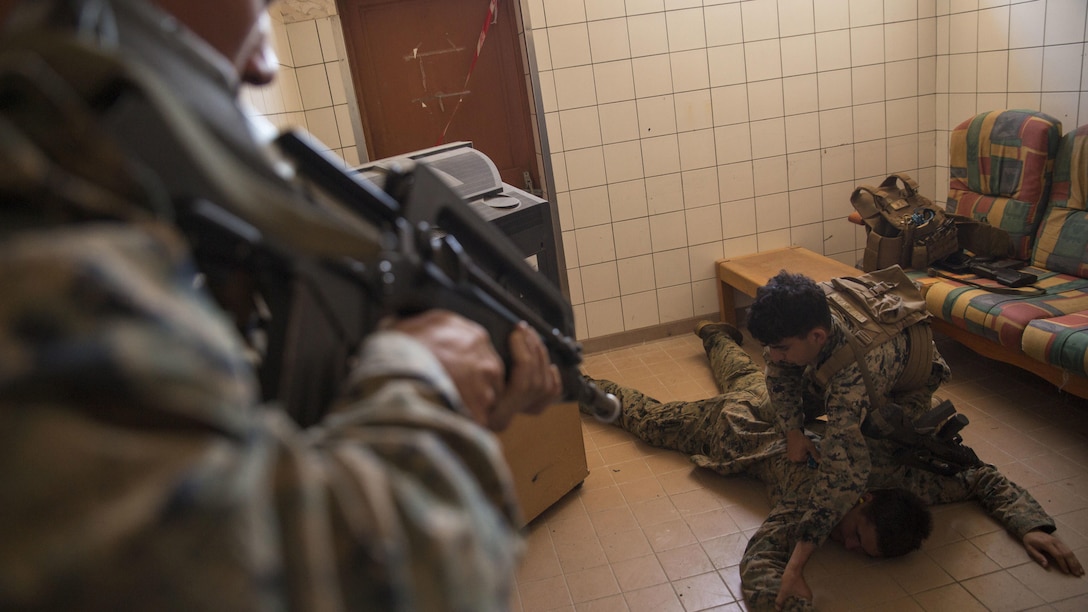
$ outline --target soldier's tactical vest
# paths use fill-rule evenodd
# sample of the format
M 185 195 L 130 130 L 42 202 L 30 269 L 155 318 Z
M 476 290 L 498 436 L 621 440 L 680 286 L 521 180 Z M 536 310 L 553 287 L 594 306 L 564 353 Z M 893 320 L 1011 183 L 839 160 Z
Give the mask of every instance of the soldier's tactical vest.
M 843 277 L 820 283 L 827 297 L 829 305 L 845 324 L 847 343 L 838 349 L 815 372 L 814 379 L 822 388 L 842 368 L 855 362 L 860 364 L 872 405 L 878 407 L 884 404 L 884 398 L 876 396 L 869 372 L 863 361 L 865 354 L 908 329 L 910 347 L 908 362 L 902 374 L 892 387 L 893 391 L 907 391 L 922 387 L 929 378 L 934 354 L 929 318 L 921 292 L 899 266 L 895 266 L 854 277 Z
M 858 363 L 872 406 L 860 426 L 865 436 L 889 440 L 896 444 L 895 458 L 905 465 L 949 476 L 982 464 L 973 450 L 963 445 L 959 431 L 969 422 L 966 416 L 957 414 L 951 403 L 945 400 L 914 421 L 905 414 L 901 407 L 878 394 L 864 358 L 870 350 L 906 331 L 909 341 L 909 355 L 904 371 L 892 387 L 892 391 L 907 391 L 923 387 L 931 375 L 934 349 L 925 303 L 920 291 L 897 265 L 856 277 L 837 278 L 821 284 L 831 307 L 845 323 L 847 340 L 815 373 L 816 382 L 823 387 L 842 368 L 852 363 Z

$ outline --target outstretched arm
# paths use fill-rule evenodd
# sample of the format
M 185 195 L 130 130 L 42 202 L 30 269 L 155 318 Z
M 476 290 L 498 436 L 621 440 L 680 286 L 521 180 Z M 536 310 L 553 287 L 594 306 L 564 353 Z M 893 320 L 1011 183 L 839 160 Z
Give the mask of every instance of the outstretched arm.
M 781 586 L 775 600 L 775 606 L 776 610 L 782 610 L 790 598 L 800 598 L 808 601 L 812 601 L 812 592 L 804 578 L 803 571 L 809 559 L 816 549 L 816 543 L 805 541 L 800 541 L 795 544 L 792 553 L 782 575 Z
M 931 504 L 946 503 L 975 500 L 1012 535 L 1022 542 L 1028 555 L 1044 568 L 1049 568 L 1052 562 L 1064 573 L 1080 576 L 1084 575 L 1084 569 L 1074 554 L 1054 533 L 1056 529 L 1054 521 L 1025 489 L 1012 482 L 990 464 L 964 471 L 953 479 L 926 472 L 916 471 L 907 478 L 913 491 Z
M 812 593 L 806 589 L 804 594 L 792 593 L 781 597 L 781 602 L 776 601 L 784 590 L 783 577 L 791 555 L 790 527 L 802 516 L 797 505 L 780 503 L 775 507 L 756 533 L 750 539 L 740 564 L 740 570 L 743 594 L 750 610 L 812 610 Z

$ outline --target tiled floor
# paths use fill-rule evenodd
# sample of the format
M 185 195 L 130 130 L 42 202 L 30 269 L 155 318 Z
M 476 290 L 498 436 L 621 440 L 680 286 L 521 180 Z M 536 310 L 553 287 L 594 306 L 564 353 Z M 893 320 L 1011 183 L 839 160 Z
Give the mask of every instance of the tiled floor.
M 529 525 L 528 554 L 519 574 L 514 611 L 643 611 L 746 610 L 739 589 L 738 563 L 747 540 L 770 510 L 762 484 L 753 479 L 721 476 L 694 468 L 682 454 L 648 447 L 620 429 L 582 417 L 590 475 L 582 484 Z M 934 532 L 919 551 L 898 559 L 874 560 L 850 553 L 831 542 L 820 548 L 806 572 L 818 610 L 945 611 L 1088 610 L 1088 578 L 1073 578 L 1036 567 L 1019 544 L 972 502 L 936 507 Z M 963 436 L 983 460 L 996 465 L 1014 481 L 1026 487 L 1058 521 L 1058 534 L 1088 565 L 1088 401 L 1062 395 L 1050 385 L 1007 365 L 989 361 L 946 339 L 938 337 L 938 346 L 954 370 L 953 380 L 942 393 L 972 420 Z M 607 378 L 635 387 L 659 399 L 696 399 L 717 393 L 699 339 L 690 335 L 588 356 L 584 369 L 590 376 Z M 759 347 L 749 338 L 745 347 L 755 354 Z

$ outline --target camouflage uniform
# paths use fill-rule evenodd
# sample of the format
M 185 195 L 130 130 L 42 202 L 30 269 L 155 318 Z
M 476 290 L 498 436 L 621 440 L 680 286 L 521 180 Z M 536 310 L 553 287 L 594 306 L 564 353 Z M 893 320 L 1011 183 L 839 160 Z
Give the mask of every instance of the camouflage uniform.
M 750 610 L 773 610 L 782 574 L 802 530 L 802 521 L 811 507 L 811 497 L 822 476 L 818 469 L 787 460 L 784 439 L 774 423 L 775 415 L 767 398 L 764 376 L 745 351 L 721 332 L 712 330 L 703 340 L 721 395 L 699 401 L 661 403 L 633 389 L 607 381 L 598 381 L 602 388 L 617 395 L 623 405 L 617 424 L 651 445 L 687 452 L 695 464 L 726 474 L 747 473 L 765 482 L 773 508 L 765 522 L 750 540 L 740 566 L 744 595 Z M 1035 528 L 1053 532 L 1055 524 L 1030 495 L 989 466 L 970 470 L 951 478 L 898 464 L 889 453 L 873 450 L 869 475 L 859 491 L 897 487 L 910 490 L 932 504 L 974 500 L 1018 538 Z M 786 610 L 812 609 L 809 603 L 794 598 L 787 602 Z M 823 452 L 828 442 L 810 433 Z
M 660 403 L 636 390 L 604 380 L 597 383 L 605 391 L 615 394 L 621 403 L 622 409 L 617 424 L 651 445 L 678 450 L 691 456 L 694 462 L 724 474 L 743 473 L 784 448 L 784 440 L 773 424 L 772 415 L 766 412 L 768 408 L 764 375 L 743 349 L 720 333 L 708 333 L 703 342 L 716 381 L 723 394 L 701 401 Z
M 825 389 L 817 388 L 811 379 L 812 369 L 779 363 L 768 363 L 766 379 L 768 394 L 779 429 L 783 432 L 802 428 L 807 421 L 823 414 L 827 419 L 816 483 L 812 491 L 810 508 L 800 520 L 799 537 L 805 541 L 821 544 L 835 525 L 864 491 L 874 464 L 873 454 L 890 454 L 892 443 L 865 437 L 861 431 L 861 424 L 870 410 L 869 396 L 858 363 L 850 363 L 832 376 Z M 865 358 L 877 394 L 901 406 L 912 420 L 929 410 L 933 392 L 950 377 L 949 368 L 935 348 L 930 377 L 922 388 L 906 392 L 891 392 L 892 388 L 904 371 L 909 353 L 907 335 L 903 333 L 871 350 Z M 843 323 L 833 314 L 833 326 L 817 360 L 820 365 L 847 342 Z
M 808 509 L 808 499 L 816 480 L 817 471 L 789 461 L 781 454 L 768 461 L 766 472 L 779 472 L 781 480 L 769 484 L 773 505 L 768 517 L 750 539 L 740 564 L 740 571 L 744 596 L 750 611 L 774 610 L 774 602 L 780 588 L 782 575 L 799 538 L 798 533 L 801 522 Z M 1038 529 L 1050 533 L 1056 531 L 1055 523 L 1028 492 L 1006 478 L 995 467 L 987 465 L 967 470 L 952 478 L 925 471 L 896 465 L 887 464 L 872 471 L 866 489 L 901 488 L 912 491 L 929 504 L 949 503 L 974 500 L 1020 542 L 1029 531 Z M 812 610 L 812 604 L 798 598 L 789 598 L 785 610 Z
M 318 426 L 302 431 L 278 408 L 259 405 L 259 392 L 247 349 L 231 321 L 198 285 L 198 274 L 182 237 L 170 226 L 134 209 L 131 218 L 103 218 L 98 211 L 80 211 L 60 223 L 33 199 L 16 201 L 5 192 L 0 219 L 0 543 L 0 609 L 105 610 L 503 610 L 508 606 L 516 563 L 524 547 L 512 481 L 495 437 L 456 412 L 463 409 L 451 380 L 431 353 L 406 335 L 387 331 L 369 337 L 336 409 Z M 0 128 L 17 127 L 0 117 Z

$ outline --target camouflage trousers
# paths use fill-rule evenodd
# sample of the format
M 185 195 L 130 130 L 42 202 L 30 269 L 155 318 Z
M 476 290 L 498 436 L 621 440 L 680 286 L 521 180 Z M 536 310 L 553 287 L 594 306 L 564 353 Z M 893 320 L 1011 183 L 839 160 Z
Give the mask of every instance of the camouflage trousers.
M 653 446 L 675 450 L 688 454 L 696 464 L 726 474 L 740 473 L 783 450 L 784 439 L 774 426 L 767 395 L 764 373 L 745 351 L 720 330 L 707 330 L 703 342 L 712 373 L 722 394 L 702 400 L 661 402 L 635 389 L 606 380 L 595 381 L 603 390 L 615 394 L 622 404 L 621 414 L 615 424 Z

